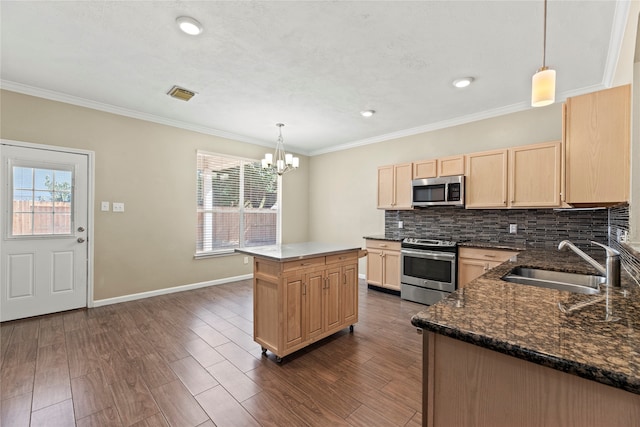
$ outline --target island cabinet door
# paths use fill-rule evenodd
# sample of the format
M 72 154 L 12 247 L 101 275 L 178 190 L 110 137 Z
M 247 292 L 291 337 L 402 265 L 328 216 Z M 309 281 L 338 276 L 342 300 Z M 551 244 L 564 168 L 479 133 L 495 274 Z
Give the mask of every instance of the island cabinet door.
M 323 300 L 326 283 L 325 278 L 324 271 L 318 271 L 314 272 L 310 272 L 305 275 L 305 281 L 303 288 L 304 310 L 302 314 L 306 324 L 306 331 L 302 331 L 306 339 L 311 339 L 321 334 L 325 331 L 325 326 L 323 312 Z
M 283 330 L 282 344 L 281 348 L 288 349 L 299 345 L 304 341 L 303 320 L 305 297 L 304 274 L 287 274 L 283 279 L 283 290 L 282 294 L 284 310 L 281 314 L 284 327 Z
M 358 321 L 358 263 L 342 267 L 342 283 L 341 288 L 342 292 L 341 299 L 341 326 L 344 326 L 348 324 L 352 325 Z
M 324 308 L 325 330 L 338 329 L 341 325 L 341 320 L 340 307 L 341 297 L 340 293 L 342 281 L 342 267 L 335 267 L 327 270 L 326 273 L 324 294 L 323 301 Z

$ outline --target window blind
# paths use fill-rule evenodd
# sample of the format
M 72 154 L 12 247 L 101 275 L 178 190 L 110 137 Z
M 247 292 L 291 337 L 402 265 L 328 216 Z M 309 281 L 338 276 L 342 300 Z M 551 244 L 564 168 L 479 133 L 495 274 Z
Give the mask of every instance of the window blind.
M 202 255 L 229 252 L 236 248 L 276 244 L 278 232 L 277 228 L 280 211 L 278 202 L 277 175 L 271 169 L 263 169 L 259 161 L 243 159 L 198 151 L 197 157 L 197 230 L 196 255 Z

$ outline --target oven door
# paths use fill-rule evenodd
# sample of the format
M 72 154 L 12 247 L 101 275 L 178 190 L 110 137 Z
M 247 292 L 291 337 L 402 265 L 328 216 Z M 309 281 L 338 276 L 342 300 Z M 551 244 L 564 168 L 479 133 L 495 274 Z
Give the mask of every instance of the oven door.
M 456 288 L 456 253 L 425 250 L 401 249 L 402 269 L 401 282 L 408 284 L 425 288 L 448 292 L 453 292 Z

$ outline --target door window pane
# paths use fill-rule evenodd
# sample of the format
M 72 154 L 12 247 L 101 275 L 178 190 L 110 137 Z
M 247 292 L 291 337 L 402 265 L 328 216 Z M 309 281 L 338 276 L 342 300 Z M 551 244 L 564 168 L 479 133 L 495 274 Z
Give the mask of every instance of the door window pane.
M 54 235 L 71 234 L 72 228 L 72 189 L 73 175 L 72 171 L 19 166 L 13 166 L 12 216 L 12 236 Z

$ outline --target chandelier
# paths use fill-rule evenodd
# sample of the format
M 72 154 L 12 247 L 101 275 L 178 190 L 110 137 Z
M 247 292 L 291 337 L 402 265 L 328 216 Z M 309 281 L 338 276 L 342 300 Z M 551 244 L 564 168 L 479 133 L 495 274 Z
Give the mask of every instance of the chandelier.
M 532 78 L 532 96 L 531 103 L 532 107 L 539 107 L 549 105 L 555 102 L 556 71 L 547 67 L 545 62 L 546 58 L 546 44 L 547 22 L 547 0 L 544 0 L 544 21 L 543 56 L 542 67 L 536 72 Z
M 299 167 L 299 158 L 285 152 L 283 142 L 282 131 L 283 123 L 277 123 L 276 125 L 279 129 L 279 134 L 276 145 L 275 153 L 273 154 L 269 153 L 265 154 L 265 158 L 262 161 L 262 166 L 265 170 L 270 168 L 280 176 L 290 171 L 295 170 Z

